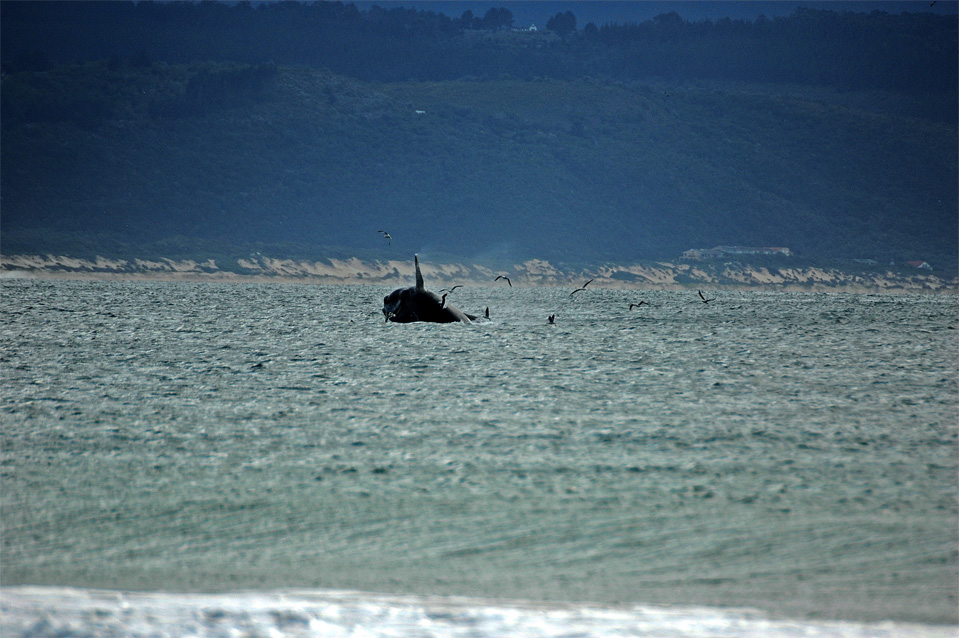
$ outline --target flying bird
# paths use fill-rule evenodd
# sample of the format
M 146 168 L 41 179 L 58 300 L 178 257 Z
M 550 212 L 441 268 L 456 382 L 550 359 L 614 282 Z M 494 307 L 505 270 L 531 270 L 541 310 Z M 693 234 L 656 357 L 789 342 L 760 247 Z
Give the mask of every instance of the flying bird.
M 388 232 L 383 230 L 379 230 L 378 232 L 383 234 L 384 236 L 388 241 L 388 245 L 391 245 L 391 236 Z
M 461 285 L 456 285 L 448 289 L 442 289 L 438 292 L 446 292 L 451 293 L 460 287 L 464 287 Z
M 511 281 L 510 281 L 509 277 L 502 275 L 498 276 L 493 280 L 496 281 L 502 279 L 506 280 L 510 287 L 512 287 Z
M 594 279 L 590 279 L 583 284 L 583 286 L 575 290 L 570 293 L 569 297 L 572 297 L 575 293 L 586 289 L 586 288 L 593 280 Z
M 701 299 L 703 303 L 708 304 L 709 302 L 714 300 L 714 298 L 712 299 L 708 299 L 703 295 L 702 291 L 698 291 L 699 296 Z
M 634 306 L 635 307 L 639 307 L 643 305 L 648 305 L 646 301 L 641 301 L 638 303 L 630 303 L 629 308 L 629 310 L 632 310 Z
M 548 323 L 550 324 L 554 324 L 555 320 L 555 314 L 552 314 L 548 316 Z

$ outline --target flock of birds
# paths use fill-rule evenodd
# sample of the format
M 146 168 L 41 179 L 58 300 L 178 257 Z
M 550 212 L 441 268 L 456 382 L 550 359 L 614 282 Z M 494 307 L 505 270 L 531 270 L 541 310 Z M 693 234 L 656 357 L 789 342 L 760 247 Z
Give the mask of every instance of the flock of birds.
M 568 297 L 571 298 L 577 293 L 586 290 L 587 286 L 595 279 L 588 279 L 581 287 L 577 288 L 570 292 Z M 641 300 L 637 303 L 630 303 L 628 308 L 630 311 L 634 308 L 638 308 L 644 305 L 650 305 L 647 301 Z M 715 298 L 707 298 L 700 289 L 698 295 L 702 303 L 707 304 L 715 300 Z M 499 275 L 493 281 L 505 280 L 510 287 L 512 287 L 510 279 L 504 275 Z M 548 315 L 547 322 L 550 324 L 555 324 L 555 314 Z M 489 318 L 489 310 L 487 307 L 487 318 Z M 452 290 L 461 286 L 454 286 Z
M 450 288 L 442 289 L 438 292 L 443 293 L 441 297 L 441 307 L 445 307 L 447 296 L 457 289 L 463 287 L 463 285 L 455 285 Z M 588 285 L 594 281 L 594 277 L 584 282 L 581 287 L 577 288 L 569 293 L 569 298 L 572 298 L 577 292 L 585 291 Z M 700 289 L 698 295 L 702 303 L 707 304 L 715 300 L 715 298 L 707 298 Z M 497 275 L 493 281 L 504 280 L 511 289 L 512 285 L 510 278 L 505 275 Z M 650 305 L 645 300 L 641 300 L 637 303 L 630 303 L 628 309 L 638 308 L 644 305 Z M 378 232 L 382 234 L 391 246 L 391 236 L 387 231 L 379 230 Z M 547 319 L 548 324 L 555 324 L 555 314 L 550 314 Z M 489 319 L 491 314 L 488 306 L 485 310 L 485 318 Z
M 458 288 L 463 287 L 462 285 L 456 285 L 447 289 L 441 289 L 442 297 L 442 305 L 445 306 L 446 299 L 448 295 Z M 568 297 L 571 298 L 577 293 L 586 290 L 587 286 L 595 279 L 589 279 L 580 287 L 570 292 Z M 715 300 L 715 298 L 707 298 L 701 290 L 697 291 L 700 300 L 703 304 L 707 304 Z M 634 308 L 638 308 L 644 305 L 650 305 L 647 301 L 641 300 L 637 303 L 630 303 L 628 308 L 630 311 Z M 499 275 L 492 281 L 504 280 L 512 288 L 512 284 L 510 278 L 505 275 Z M 547 318 L 547 324 L 555 324 L 555 314 L 550 314 Z M 489 308 L 487 307 L 485 313 L 486 319 L 490 319 Z

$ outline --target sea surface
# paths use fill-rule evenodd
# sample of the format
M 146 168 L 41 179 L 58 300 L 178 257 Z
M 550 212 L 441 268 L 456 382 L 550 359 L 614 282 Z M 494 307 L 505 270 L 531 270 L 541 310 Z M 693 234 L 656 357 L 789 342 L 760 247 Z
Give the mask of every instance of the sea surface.
M 466 285 L 448 298 L 466 312 L 492 317 L 473 324 L 386 324 L 380 309 L 388 287 L 285 284 L 110 282 L 9 279 L 0 281 L 0 635 L 109 635 L 554 636 L 956 636 L 959 574 L 959 297 L 931 296 L 707 291 L 708 305 L 692 291 L 584 290 Z

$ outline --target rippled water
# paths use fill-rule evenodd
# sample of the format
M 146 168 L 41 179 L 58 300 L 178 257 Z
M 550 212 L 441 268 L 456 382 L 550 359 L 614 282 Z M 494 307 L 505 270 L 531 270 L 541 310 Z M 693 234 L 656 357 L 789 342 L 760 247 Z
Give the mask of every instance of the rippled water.
M 959 307 L 956 297 L 716 292 L 708 306 L 693 292 L 589 291 L 480 287 L 457 289 L 454 304 L 477 315 L 488 305 L 493 320 L 472 325 L 386 324 L 379 310 L 385 290 L 379 287 L 7 280 L 2 282 L 2 449 L 2 582 L 124 590 L 203 591 L 330 589 L 540 600 L 747 606 L 780 616 L 949 623 L 957 622 L 957 455 Z

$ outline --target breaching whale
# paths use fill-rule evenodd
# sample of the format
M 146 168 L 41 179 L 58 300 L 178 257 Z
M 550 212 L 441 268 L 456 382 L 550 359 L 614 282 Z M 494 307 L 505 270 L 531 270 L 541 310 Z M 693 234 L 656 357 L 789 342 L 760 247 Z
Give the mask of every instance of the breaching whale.
M 395 290 L 384 298 L 384 303 L 382 311 L 386 320 L 400 323 L 419 322 L 428 322 L 447 323 L 456 322 L 471 323 L 476 317 L 465 313 L 432 292 L 426 291 L 418 259 L 418 255 L 414 255 L 415 273 L 415 286 Z

